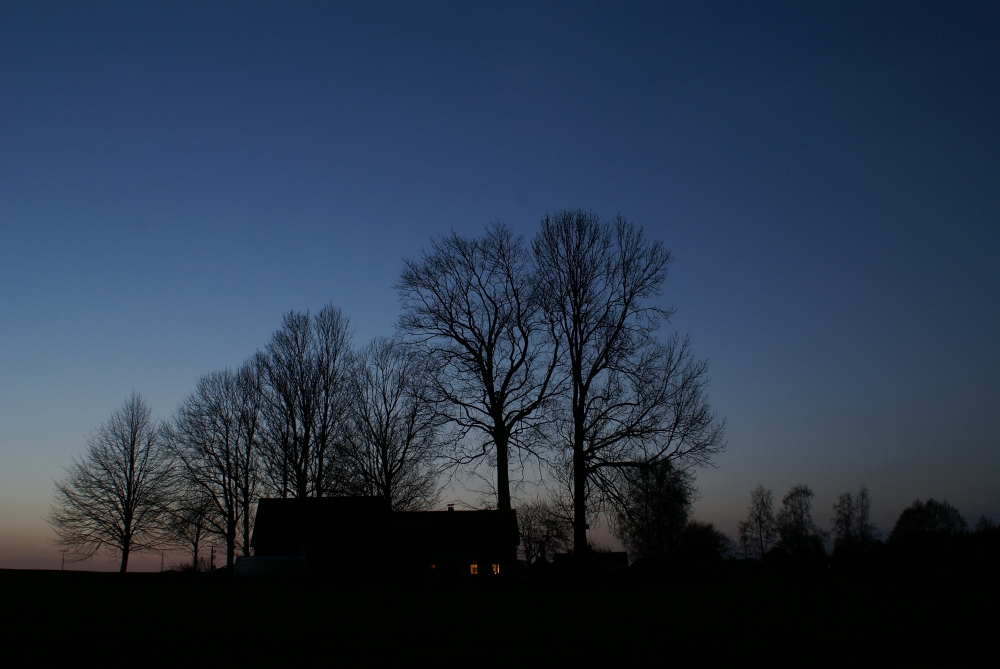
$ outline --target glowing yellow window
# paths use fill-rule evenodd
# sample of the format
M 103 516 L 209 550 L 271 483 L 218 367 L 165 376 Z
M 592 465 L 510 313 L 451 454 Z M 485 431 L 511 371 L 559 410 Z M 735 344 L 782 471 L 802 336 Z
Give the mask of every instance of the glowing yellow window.
M 472 575 L 477 575 L 478 573 L 478 565 L 476 564 L 470 564 L 470 568 L 469 568 L 471 576 Z
M 500 572 L 500 565 L 496 563 L 492 563 L 492 573 L 497 576 Z

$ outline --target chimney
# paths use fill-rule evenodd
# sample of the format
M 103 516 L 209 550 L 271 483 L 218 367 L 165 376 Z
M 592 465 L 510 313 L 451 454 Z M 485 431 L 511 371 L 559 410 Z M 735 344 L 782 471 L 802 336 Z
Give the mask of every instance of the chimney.
M 449 512 L 453 512 L 455 510 L 454 507 L 455 505 L 452 503 L 448 504 L 447 505 L 447 509 Z

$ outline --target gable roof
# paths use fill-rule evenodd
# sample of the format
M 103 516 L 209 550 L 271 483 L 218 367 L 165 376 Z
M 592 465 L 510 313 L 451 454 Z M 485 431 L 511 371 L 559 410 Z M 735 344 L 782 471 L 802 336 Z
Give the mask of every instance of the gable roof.
M 411 563 L 468 562 L 499 562 L 515 554 L 519 538 L 515 511 L 475 511 L 387 512 L 382 499 L 377 497 L 328 497 L 296 499 L 260 499 L 251 544 L 256 556 L 306 556 L 343 564 L 376 559 L 404 560 Z
M 393 513 L 390 519 L 390 550 L 394 553 L 405 553 L 414 559 L 429 562 L 441 560 L 474 560 L 478 555 L 483 562 L 498 561 L 500 556 L 512 555 L 520 541 L 515 511 L 504 512 L 493 510 L 471 511 L 450 511 L 410 512 Z
M 256 555 L 304 555 L 310 552 L 344 550 L 366 544 L 380 544 L 384 535 L 387 517 L 379 497 L 324 497 L 320 498 L 284 498 L 259 500 L 251 543 Z

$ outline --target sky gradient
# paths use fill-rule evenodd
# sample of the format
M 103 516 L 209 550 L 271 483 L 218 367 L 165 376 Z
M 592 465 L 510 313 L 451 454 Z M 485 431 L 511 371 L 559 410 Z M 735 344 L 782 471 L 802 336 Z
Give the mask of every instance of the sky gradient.
M 983 512 L 1000 521 L 1000 345 L 1000 6 L 996 3 L 606 3 L 294 3 L 0 3 L 0 566 L 59 566 L 45 520 L 54 481 L 85 447 L 85 437 L 136 389 L 166 419 L 203 373 L 238 364 L 266 343 L 286 312 L 336 304 L 351 317 L 358 346 L 393 331 L 399 304 L 393 286 L 405 259 L 450 230 L 474 235 L 499 218 L 530 239 L 544 214 L 570 207 L 626 216 L 675 255 L 661 303 L 678 311 L 666 329 L 690 334 L 696 355 L 709 359 L 711 404 L 727 421 L 729 450 L 697 478 L 702 493 L 694 514 L 732 534 L 758 482 L 781 494 L 800 481 L 816 490 L 813 518 L 825 527 L 836 494 L 868 485 L 876 521 L 884 531 L 914 498 L 946 498 L 972 520 Z

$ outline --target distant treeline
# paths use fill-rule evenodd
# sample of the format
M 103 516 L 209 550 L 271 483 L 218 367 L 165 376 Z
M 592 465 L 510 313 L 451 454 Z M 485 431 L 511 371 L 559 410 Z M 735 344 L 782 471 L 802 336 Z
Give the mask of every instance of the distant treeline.
M 991 553 L 996 559 L 1000 533 L 992 520 L 982 515 L 971 530 L 959 511 L 947 502 L 929 499 L 925 502 L 918 500 L 902 511 L 891 531 L 885 536 L 871 521 L 871 503 L 868 489 L 862 485 L 856 493 L 841 493 L 832 507 L 831 532 L 822 531 L 811 518 L 812 491 L 806 485 L 795 485 L 782 499 L 781 508 L 774 514 L 772 492 L 760 486 L 753 490 L 747 518 L 740 523 L 736 554 L 745 559 L 752 559 L 778 566 L 789 566 L 820 563 L 857 566 L 891 559 L 896 566 L 953 567 L 960 563 L 971 564 Z
M 760 485 L 752 491 L 746 518 L 740 522 L 735 542 L 711 524 L 691 520 L 690 515 L 695 492 L 693 473 L 664 464 L 635 470 L 627 486 L 621 488 L 622 498 L 610 514 L 611 527 L 626 547 L 634 568 L 656 571 L 658 564 L 699 568 L 718 566 L 725 560 L 754 564 L 774 569 L 828 568 L 834 566 L 853 569 L 883 566 L 928 569 L 985 568 L 1000 562 L 1000 530 L 992 520 L 982 515 L 971 529 L 958 510 L 946 501 L 917 501 L 902 511 L 890 533 L 884 534 L 871 522 L 871 500 L 867 486 L 839 495 L 832 508 L 831 531 L 822 530 L 812 519 L 813 492 L 806 484 L 791 487 L 776 510 L 773 493 Z M 560 513 L 546 503 L 535 503 L 520 508 L 524 556 L 528 563 L 571 548 L 568 529 L 560 523 Z

